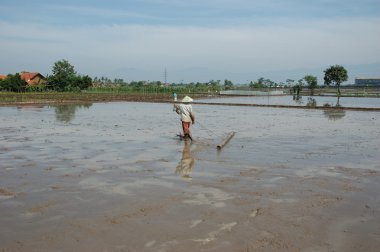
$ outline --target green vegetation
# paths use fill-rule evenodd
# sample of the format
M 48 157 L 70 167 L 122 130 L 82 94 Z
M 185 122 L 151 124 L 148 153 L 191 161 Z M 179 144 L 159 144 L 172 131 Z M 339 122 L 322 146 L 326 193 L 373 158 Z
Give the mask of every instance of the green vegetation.
M 337 93 L 338 97 L 341 95 L 340 87 L 340 84 L 345 81 L 347 81 L 348 77 L 347 71 L 343 66 L 337 65 L 333 65 L 335 66 L 331 66 L 323 72 L 325 73 L 324 80 L 325 85 L 330 86 L 331 84 L 335 84 L 336 87 L 337 85 L 338 91 Z
M 332 66 L 324 71 L 325 73 L 324 81 L 326 86 L 322 87 L 318 87 L 317 77 L 311 75 L 307 75 L 297 81 L 292 79 L 288 79 L 284 82 L 277 83 L 267 78 L 261 77 L 255 81 L 248 81 L 244 84 L 235 84 L 230 80 L 211 80 L 207 82 L 175 83 L 164 83 L 160 81 L 136 81 L 126 82 L 122 79 L 116 78 L 112 80 L 106 77 L 94 77 L 93 79 L 87 75 L 79 75 L 68 61 L 63 59 L 54 63 L 52 69 L 52 74 L 47 76 L 45 80 L 36 84 L 28 84 L 22 78 L 20 74 L 10 74 L 5 78 L 0 81 L 0 102 L 5 103 L 24 102 L 31 101 L 35 102 L 41 100 L 45 102 L 50 99 L 58 102 L 84 99 L 86 101 L 93 100 L 119 100 L 125 98 L 128 94 L 128 99 L 134 99 L 140 95 L 148 96 L 153 95 L 162 99 L 170 98 L 174 92 L 180 96 L 187 94 L 194 96 L 198 95 L 205 96 L 217 94 L 223 90 L 246 90 L 269 91 L 272 89 L 281 89 L 285 92 L 298 96 L 309 94 L 314 95 L 334 95 L 335 92 L 341 97 L 341 88 L 344 96 L 365 96 L 378 97 L 380 94 L 379 90 L 375 88 L 362 90 L 357 87 L 355 88 L 346 86 L 340 87 L 340 84 L 348 79 L 347 72 L 342 66 L 336 65 Z M 338 88 L 338 92 L 331 88 L 329 88 L 334 85 Z
M 224 87 L 226 90 L 233 89 L 233 85 L 232 81 L 226 79 L 224 82 Z
M 270 88 L 278 86 L 282 86 L 283 85 L 278 85 L 274 82 L 269 79 L 265 79 L 264 77 L 260 77 L 256 82 L 252 82 L 252 80 L 249 85 L 250 88 Z
M 158 82 L 133 81 L 128 84 L 115 84 L 112 82 L 106 85 L 95 85 L 91 87 L 87 88 L 86 92 L 93 93 L 139 93 L 146 94 L 144 93 L 168 94 L 175 93 L 179 94 L 200 93 L 214 93 L 219 91 L 223 89 L 220 83 L 212 81 L 208 83 L 202 83 L 176 84 L 171 84 L 165 85 L 158 81 Z
M 62 60 L 54 63 L 53 69 L 52 71 L 53 75 L 47 78 L 47 86 L 51 89 L 57 91 L 79 91 L 87 88 L 92 85 L 92 79 L 88 76 L 82 76 L 78 75 L 71 64 L 66 60 Z
M 21 79 L 21 76 L 17 73 L 13 75 L 12 74 L 8 74 L 6 78 L 4 80 L 0 80 L 0 90 L 12 92 L 20 92 L 25 91 L 27 85 L 26 81 Z
M 317 77 L 310 75 L 306 75 L 304 78 L 304 79 L 307 84 L 310 91 L 310 94 L 313 95 L 314 95 L 314 90 L 317 88 L 318 84 Z

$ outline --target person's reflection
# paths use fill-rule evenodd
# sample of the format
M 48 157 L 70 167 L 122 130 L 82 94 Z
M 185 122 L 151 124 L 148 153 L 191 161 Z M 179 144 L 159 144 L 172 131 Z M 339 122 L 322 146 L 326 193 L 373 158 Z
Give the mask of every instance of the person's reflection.
M 191 155 L 191 142 L 189 141 L 184 141 L 184 148 L 182 153 L 182 157 L 176 168 L 176 172 L 175 173 L 180 175 L 181 177 L 187 181 L 191 181 L 192 179 L 191 175 L 193 166 L 194 164 L 194 159 Z

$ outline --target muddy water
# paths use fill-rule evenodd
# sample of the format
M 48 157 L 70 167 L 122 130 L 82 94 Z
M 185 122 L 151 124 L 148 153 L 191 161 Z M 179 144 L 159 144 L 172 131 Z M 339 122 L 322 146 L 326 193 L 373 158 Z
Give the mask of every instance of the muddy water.
M 380 112 L 347 111 L 333 114 L 327 111 L 213 106 L 199 105 L 194 107 L 197 113 L 197 123 L 191 127 L 195 139 L 193 143 L 179 141 L 176 136 L 180 130 L 179 120 L 169 104 L 129 103 L 101 103 L 83 106 L 0 107 L 0 251 L 377 251 L 380 244 L 380 201 L 378 195 L 380 188 Z M 231 130 L 237 132 L 233 139 L 219 152 L 215 148 Z

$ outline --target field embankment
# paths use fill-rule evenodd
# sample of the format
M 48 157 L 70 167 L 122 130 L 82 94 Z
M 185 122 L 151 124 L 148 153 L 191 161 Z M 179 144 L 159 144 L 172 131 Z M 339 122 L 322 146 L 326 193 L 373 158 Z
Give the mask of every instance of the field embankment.
M 151 93 L 88 93 L 84 92 L 78 93 L 60 92 L 32 93 L 16 93 L 4 92 L 0 94 L 0 105 L 13 105 L 36 104 L 52 104 L 75 103 L 104 102 L 119 101 L 160 101 L 171 100 L 171 94 Z

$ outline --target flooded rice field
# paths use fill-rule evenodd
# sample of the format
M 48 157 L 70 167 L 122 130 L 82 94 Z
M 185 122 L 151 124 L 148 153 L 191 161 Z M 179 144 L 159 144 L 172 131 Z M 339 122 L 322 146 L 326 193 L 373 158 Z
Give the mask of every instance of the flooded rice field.
M 380 244 L 380 199 L 378 195 L 380 188 L 380 112 L 307 110 L 299 109 L 217 106 L 207 105 L 194 105 L 196 123 L 191 126 L 194 142 L 180 141 L 176 136 L 181 130 L 179 118 L 172 110 L 172 104 L 118 102 L 80 105 L 0 107 L 0 251 L 378 251 Z M 231 132 L 237 133 L 223 149 L 218 151 L 215 147 Z
M 333 96 L 292 96 L 288 95 L 278 96 L 270 96 L 262 95 L 260 96 L 249 96 L 229 97 L 227 96 L 223 98 L 213 99 L 207 99 L 197 100 L 200 102 L 225 103 L 247 104 L 268 105 L 275 105 L 298 106 L 329 106 L 333 107 L 337 105 L 344 107 L 363 108 L 380 108 L 380 98 L 356 97 L 340 97 L 339 100 Z

